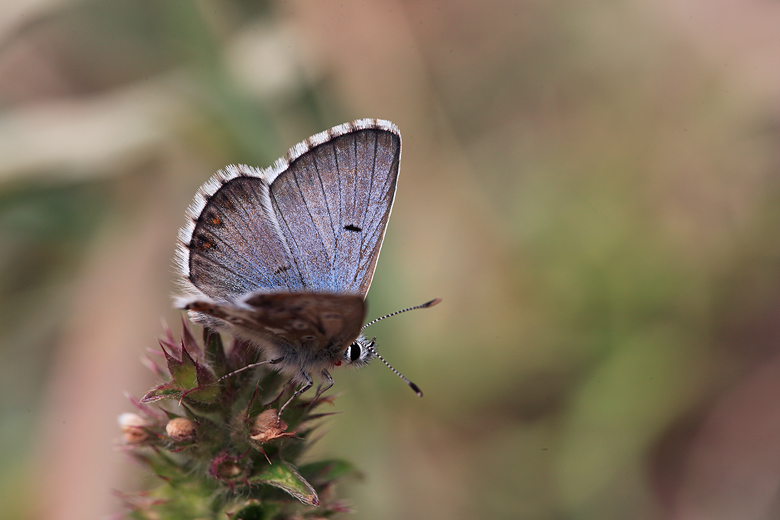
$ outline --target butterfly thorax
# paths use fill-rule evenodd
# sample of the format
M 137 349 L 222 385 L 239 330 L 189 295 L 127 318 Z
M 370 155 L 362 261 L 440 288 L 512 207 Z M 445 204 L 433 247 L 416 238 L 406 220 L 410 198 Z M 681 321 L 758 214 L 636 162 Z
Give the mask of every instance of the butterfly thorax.
M 368 362 L 371 350 L 364 347 L 369 343 L 361 336 L 349 344 L 332 344 L 317 350 L 313 349 L 299 348 L 295 345 L 278 343 L 273 345 L 268 345 L 264 350 L 264 358 L 274 361 L 274 366 L 280 371 L 286 374 L 298 383 L 302 383 L 307 379 L 306 375 L 318 374 L 329 371 L 338 366 L 345 365 L 361 366 Z

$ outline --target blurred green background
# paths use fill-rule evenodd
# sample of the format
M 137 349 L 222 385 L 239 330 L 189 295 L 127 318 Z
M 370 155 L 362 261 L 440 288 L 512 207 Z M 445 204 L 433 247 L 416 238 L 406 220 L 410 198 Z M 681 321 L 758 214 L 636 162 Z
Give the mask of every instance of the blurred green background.
M 170 308 L 176 231 L 198 186 L 227 163 L 270 164 L 293 144 L 339 123 L 363 117 L 390 118 L 403 132 L 404 150 L 397 199 L 369 300 L 371 317 L 440 296 L 442 305 L 382 322 L 371 328 L 385 357 L 426 392 L 420 400 L 383 365 L 336 372 L 337 410 L 314 454 L 348 458 L 366 475 L 340 488 L 360 519 L 772 519 L 780 515 L 780 4 L 766 0 L 491 1 L 313 1 L 7 0 L 0 11 L 0 518 L 89 519 L 123 511 L 112 490 L 141 489 L 145 476 L 117 447 L 116 415 L 133 409 L 123 393 L 141 395 L 156 382 L 139 360 L 161 332 L 161 318 L 180 331 L 179 313 Z

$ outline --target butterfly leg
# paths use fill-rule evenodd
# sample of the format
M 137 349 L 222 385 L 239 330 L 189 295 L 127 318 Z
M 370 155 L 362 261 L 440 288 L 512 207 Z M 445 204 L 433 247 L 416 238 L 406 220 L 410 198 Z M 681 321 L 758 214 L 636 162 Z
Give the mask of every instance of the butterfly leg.
M 283 404 L 279 410 L 277 418 L 277 424 L 281 420 L 281 416 L 283 411 L 290 403 L 293 400 L 298 396 L 307 391 L 313 386 L 313 381 L 310 375 L 305 372 L 300 372 L 304 376 L 306 382 Z
M 247 365 L 241 368 L 231 372 L 223 376 L 217 381 L 218 383 L 228 378 L 233 376 L 238 373 L 266 364 L 274 364 L 274 360 L 270 361 L 264 361 Z
M 328 390 L 334 385 L 334 381 L 332 377 L 327 370 L 322 370 L 322 377 L 327 380 L 327 384 L 323 386 L 321 381 L 314 398 L 312 404 L 316 403 L 320 396 Z

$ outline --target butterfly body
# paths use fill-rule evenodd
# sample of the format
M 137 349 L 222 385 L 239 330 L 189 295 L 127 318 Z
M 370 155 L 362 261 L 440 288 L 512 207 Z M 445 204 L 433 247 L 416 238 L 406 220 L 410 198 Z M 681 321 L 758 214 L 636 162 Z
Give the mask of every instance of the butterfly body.
M 311 386 L 312 374 L 318 373 L 330 381 L 329 369 L 344 362 L 360 365 L 372 358 L 373 344 L 360 335 L 366 312 L 364 299 L 370 286 L 393 203 L 400 164 L 401 142 L 399 130 L 388 121 L 365 119 L 331 128 L 298 144 L 267 170 L 240 165 L 226 167 L 202 186 L 188 210 L 189 223 L 180 230 L 177 258 L 183 295 L 177 299 L 177 305 L 188 310 L 193 319 L 204 326 L 229 333 L 249 341 L 262 350 L 267 361 L 305 387 L 300 392 Z
M 186 304 L 187 310 L 209 318 L 207 324 L 215 328 L 228 331 L 251 342 L 263 350 L 266 356 L 295 382 L 301 384 L 308 382 L 311 373 L 322 373 L 343 362 L 354 363 L 357 359 L 344 359 L 344 352 L 352 344 L 365 345 L 369 343 L 359 332 L 365 317 L 365 304 L 359 296 L 322 293 L 257 293 L 248 294 L 239 304 L 221 304 L 200 300 L 195 300 Z

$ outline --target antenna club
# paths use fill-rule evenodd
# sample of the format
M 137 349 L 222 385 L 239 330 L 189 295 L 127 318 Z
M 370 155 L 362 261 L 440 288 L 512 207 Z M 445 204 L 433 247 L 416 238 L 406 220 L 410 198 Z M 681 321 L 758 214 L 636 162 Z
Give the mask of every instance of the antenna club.
M 435 298 L 435 299 L 428 302 L 422 305 L 421 304 L 421 308 L 428 308 L 436 305 L 442 302 L 442 298 Z
M 422 392 L 416 384 L 410 381 L 409 384 L 413 391 L 417 392 L 416 393 L 419 397 L 423 397 L 423 393 Z

